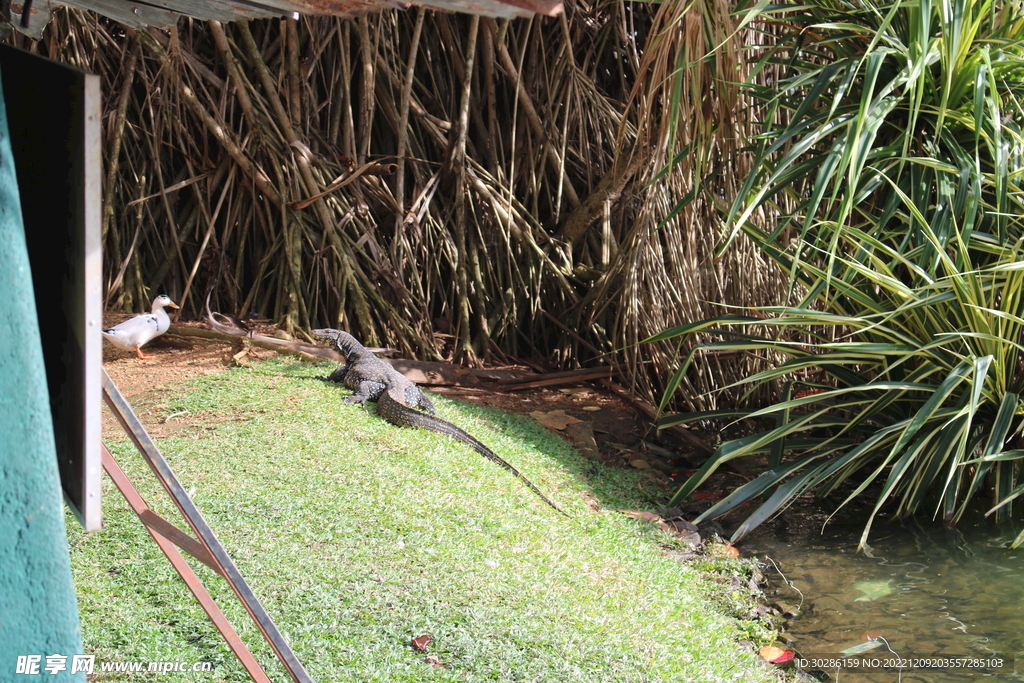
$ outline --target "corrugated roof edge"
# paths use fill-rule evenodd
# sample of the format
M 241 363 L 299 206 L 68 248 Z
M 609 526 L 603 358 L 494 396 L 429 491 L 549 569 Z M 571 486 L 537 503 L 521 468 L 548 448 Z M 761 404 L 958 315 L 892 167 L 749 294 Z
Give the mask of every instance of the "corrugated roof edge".
M 148 2 L 132 0 L 34 0 L 30 5 L 30 16 L 26 26 L 22 26 L 22 4 L 11 3 L 11 26 L 35 39 L 40 37 L 53 8 L 63 5 L 90 10 L 133 28 L 148 26 L 166 28 L 174 25 L 180 16 L 190 16 L 201 20 L 214 19 L 220 21 L 277 17 L 295 13 L 311 15 L 329 15 L 351 17 L 364 15 L 370 11 L 394 7 L 422 6 L 434 9 L 469 13 L 501 18 L 523 17 L 538 14 L 555 17 L 564 10 L 561 0 L 423 0 L 408 2 L 397 0 L 152 0 Z

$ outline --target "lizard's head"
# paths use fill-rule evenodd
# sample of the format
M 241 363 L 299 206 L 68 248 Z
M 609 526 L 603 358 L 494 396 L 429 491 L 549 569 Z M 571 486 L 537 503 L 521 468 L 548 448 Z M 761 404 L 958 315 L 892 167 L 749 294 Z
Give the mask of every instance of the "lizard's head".
M 336 342 L 339 332 L 338 330 L 327 328 L 317 329 L 311 330 L 311 336 L 318 340 L 332 344 Z
M 323 328 L 310 331 L 312 336 L 335 347 L 345 356 L 347 360 L 351 360 L 350 356 L 362 347 L 356 339 L 346 332 L 330 328 Z

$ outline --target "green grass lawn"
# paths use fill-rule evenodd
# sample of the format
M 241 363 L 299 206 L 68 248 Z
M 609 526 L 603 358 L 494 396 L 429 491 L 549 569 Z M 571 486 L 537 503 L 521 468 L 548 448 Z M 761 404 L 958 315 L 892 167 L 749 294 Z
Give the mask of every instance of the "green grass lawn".
M 512 475 L 463 445 L 436 434 L 396 427 L 377 418 L 373 408 L 344 404 L 345 389 L 309 379 L 331 367 L 280 358 L 200 379 L 187 392 L 167 396 L 158 412 L 188 421 L 177 437 L 158 440 L 159 447 L 315 681 L 520 681 L 524 682 L 771 681 L 777 676 L 737 641 L 767 635 L 756 623 L 734 619 L 750 598 L 711 573 L 712 560 L 682 564 L 663 552 L 674 543 L 669 535 L 612 511 L 645 506 L 636 473 L 594 466 L 532 421 L 438 398 L 438 411 L 504 456 L 573 518 L 557 515 Z M 181 680 L 246 681 L 242 668 L 108 479 L 104 481 L 105 529 L 84 535 L 74 523 L 67 525 L 86 647 L 100 661 L 209 661 L 216 671 Z M 286 675 L 226 585 L 198 562 L 192 562 L 272 678 L 285 682 Z M 107 443 L 153 508 L 183 527 L 127 439 Z M 131 674 L 124 679 L 170 681 L 183 674 Z M 412 647 L 410 638 L 429 633 L 433 638 L 425 654 Z M 719 560 L 727 574 L 744 570 L 738 561 Z M 441 669 L 424 661 L 427 653 L 440 658 Z M 584 503 L 588 497 L 603 504 L 599 513 Z

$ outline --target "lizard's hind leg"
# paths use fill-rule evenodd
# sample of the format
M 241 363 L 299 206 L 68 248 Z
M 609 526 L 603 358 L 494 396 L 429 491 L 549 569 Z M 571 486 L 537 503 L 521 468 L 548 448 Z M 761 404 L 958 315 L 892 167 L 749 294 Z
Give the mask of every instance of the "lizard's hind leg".
M 387 389 L 387 385 L 379 382 L 366 380 L 359 383 L 358 388 L 352 396 L 345 398 L 345 403 L 362 403 L 366 401 L 377 401 L 381 394 Z
M 414 385 L 407 388 L 404 394 L 404 400 L 400 403 L 408 407 L 420 409 L 431 415 L 436 415 L 436 409 L 430 399 L 418 386 Z

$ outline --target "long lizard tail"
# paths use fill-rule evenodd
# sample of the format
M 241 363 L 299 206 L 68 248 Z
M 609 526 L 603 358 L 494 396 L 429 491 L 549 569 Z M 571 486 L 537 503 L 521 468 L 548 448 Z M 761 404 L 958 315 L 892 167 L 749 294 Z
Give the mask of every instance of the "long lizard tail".
M 486 458 L 506 469 L 518 478 L 547 504 L 559 513 L 567 517 L 569 516 L 547 497 L 527 478 L 511 465 L 470 434 L 453 424 L 442 419 L 403 405 L 390 396 L 389 392 L 384 391 L 378 399 L 378 413 L 392 424 L 408 427 L 415 427 L 443 434 L 467 444 Z

